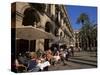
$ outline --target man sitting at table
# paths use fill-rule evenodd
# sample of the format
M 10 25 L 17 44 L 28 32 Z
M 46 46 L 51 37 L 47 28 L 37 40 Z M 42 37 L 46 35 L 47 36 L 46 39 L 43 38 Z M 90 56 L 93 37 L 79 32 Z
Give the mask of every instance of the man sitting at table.
M 48 71 L 48 68 L 50 65 L 49 61 L 47 59 L 47 55 L 45 54 L 43 54 L 43 56 L 39 58 L 38 59 L 38 65 L 37 65 L 41 70 L 42 71 Z
M 36 65 L 38 64 L 37 60 L 37 56 L 35 52 L 31 52 L 30 55 L 31 59 L 28 64 L 28 71 L 31 72 L 36 72 L 40 70 L 40 68 Z

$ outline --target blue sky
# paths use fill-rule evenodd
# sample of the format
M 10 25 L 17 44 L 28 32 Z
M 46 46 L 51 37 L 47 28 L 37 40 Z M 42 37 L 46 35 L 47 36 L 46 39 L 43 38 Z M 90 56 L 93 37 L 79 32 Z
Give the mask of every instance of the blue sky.
M 82 6 L 78 6 L 68 5 L 66 6 L 65 6 L 69 16 L 71 23 L 73 29 L 76 30 L 80 29 L 81 27 L 81 25 L 77 24 L 76 21 L 78 17 L 81 13 L 86 13 L 89 17 L 91 22 L 92 21 L 96 23 L 97 23 L 97 8 L 96 7 Z

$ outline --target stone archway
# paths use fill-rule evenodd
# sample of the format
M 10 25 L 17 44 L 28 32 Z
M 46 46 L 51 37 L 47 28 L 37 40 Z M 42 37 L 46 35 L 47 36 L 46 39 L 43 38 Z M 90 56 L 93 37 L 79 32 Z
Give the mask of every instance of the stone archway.
M 32 7 L 28 4 L 30 3 L 22 2 L 17 2 L 16 4 L 17 8 L 16 6 L 16 11 L 20 12 L 23 16 L 24 12 L 26 9 Z
M 50 29 L 51 25 L 50 27 L 51 23 L 50 22 L 46 22 L 45 27 L 45 31 L 50 33 L 51 31 L 51 27 Z
M 24 12 L 23 14 L 24 14 L 23 20 L 22 24 L 25 26 L 31 26 L 29 25 L 33 26 L 37 25 L 37 24 L 40 20 L 39 14 L 37 12 L 34 8 L 30 7 L 31 8 L 27 8 Z M 36 49 L 36 40 L 28 40 L 30 41 L 29 44 L 29 51 L 35 51 Z
M 35 24 L 33 23 L 38 23 L 40 21 L 40 17 L 36 10 L 33 8 L 28 8 L 24 11 L 23 15 L 24 14 L 23 20 L 22 24 L 25 26 L 29 26 L 30 25 L 34 26 Z
M 31 25 L 34 26 L 35 25 L 34 22 L 39 22 L 40 19 L 39 16 L 36 10 L 34 8 L 30 7 L 28 4 L 25 5 L 25 3 L 24 3 L 24 6 L 22 5 L 22 6 L 18 12 L 22 13 L 23 15 L 21 24 L 22 23 L 22 25 L 27 26 Z M 25 51 L 35 51 L 36 50 L 36 40 L 16 40 L 16 43 L 17 43 L 17 49 L 19 50 L 20 49 L 20 51 L 25 50 Z M 21 9 L 23 9 L 21 10 Z M 22 7 L 23 7 L 23 8 Z

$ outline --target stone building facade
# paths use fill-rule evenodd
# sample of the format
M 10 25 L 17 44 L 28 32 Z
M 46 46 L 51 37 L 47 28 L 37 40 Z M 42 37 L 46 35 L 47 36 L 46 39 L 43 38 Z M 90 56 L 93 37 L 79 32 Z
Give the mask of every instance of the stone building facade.
M 13 39 L 15 36 L 16 40 L 15 38 L 16 41 L 11 43 L 13 44 L 15 43 L 15 46 L 13 45 L 12 49 L 13 48 L 15 47 L 15 50 L 24 51 L 30 50 L 31 51 L 35 51 L 39 49 L 46 50 L 52 46 L 52 44 L 67 44 L 65 45 L 70 46 L 74 41 L 74 37 L 73 30 L 70 23 L 69 17 L 65 8 L 64 5 L 48 4 L 31 3 L 19 2 L 17 2 L 12 4 L 12 9 L 11 7 L 12 11 L 11 18 L 12 22 L 11 20 L 12 35 Z M 37 29 L 39 29 L 45 32 L 50 33 L 53 35 L 54 35 L 55 39 L 42 39 L 44 38 L 40 39 L 30 40 L 30 43 L 28 39 L 17 38 L 16 32 L 18 27 L 28 27 L 26 26 L 31 26 Z M 11 40 L 14 41 L 14 39 Z M 14 34 L 16 35 L 13 35 Z

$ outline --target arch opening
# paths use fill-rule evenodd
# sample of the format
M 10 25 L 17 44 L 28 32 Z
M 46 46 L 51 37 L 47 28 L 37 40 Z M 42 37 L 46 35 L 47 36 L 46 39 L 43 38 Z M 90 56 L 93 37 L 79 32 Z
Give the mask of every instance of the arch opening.
M 24 11 L 24 15 L 22 25 L 27 26 L 32 25 L 30 26 L 34 26 L 34 23 L 38 23 L 40 20 L 39 14 L 37 12 L 34 8 L 28 8 Z

